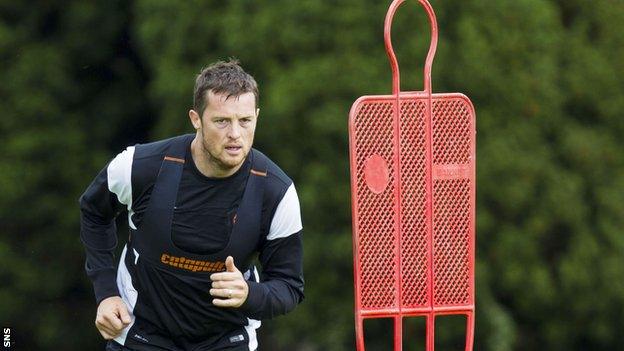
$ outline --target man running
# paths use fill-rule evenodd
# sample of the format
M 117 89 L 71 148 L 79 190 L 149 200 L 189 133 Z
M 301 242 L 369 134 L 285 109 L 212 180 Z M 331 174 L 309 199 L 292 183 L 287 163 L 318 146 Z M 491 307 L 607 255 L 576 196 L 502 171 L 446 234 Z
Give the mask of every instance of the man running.
M 257 82 L 235 61 L 213 63 L 196 77 L 193 106 L 188 115 L 196 133 L 128 147 L 105 166 L 80 198 L 81 216 L 81 237 L 86 253 L 86 271 L 93 284 L 97 303 L 96 327 L 107 341 L 107 350 L 257 350 L 256 332 L 261 320 L 290 312 L 303 299 L 302 244 L 299 201 L 292 180 L 270 159 L 252 147 L 259 112 Z M 130 234 L 116 268 L 113 253 L 117 243 L 115 217 L 127 208 Z M 256 253 L 262 269 L 261 275 L 251 263 Z

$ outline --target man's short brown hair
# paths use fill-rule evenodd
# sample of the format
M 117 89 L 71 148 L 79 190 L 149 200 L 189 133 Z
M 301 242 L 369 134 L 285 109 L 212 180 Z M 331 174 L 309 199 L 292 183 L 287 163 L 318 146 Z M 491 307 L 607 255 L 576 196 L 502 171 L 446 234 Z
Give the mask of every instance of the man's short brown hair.
M 230 59 L 227 61 L 220 61 L 213 63 L 207 67 L 202 69 L 196 78 L 194 92 L 193 108 L 201 117 L 208 103 L 208 97 L 207 92 L 211 91 L 216 94 L 227 94 L 227 98 L 234 97 L 236 98 L 243 94 L 251 92 L 255 95 L 256 106 L 258 106 L 258 100 L 259 96 L 257 84 L 254 78 L 249 74 L 239 65 L 239 61 L 235 59 Z

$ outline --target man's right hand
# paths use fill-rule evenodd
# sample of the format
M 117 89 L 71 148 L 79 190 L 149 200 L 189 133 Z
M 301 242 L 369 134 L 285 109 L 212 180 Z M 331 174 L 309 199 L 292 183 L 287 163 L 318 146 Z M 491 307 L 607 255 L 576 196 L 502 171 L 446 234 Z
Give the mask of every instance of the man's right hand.
M 101 301 L 98 307 L 95 323 L 96 327 L 104 338 L 104 339 L 109 340 L 113 339 L 119 335 L 123 329 L 131 323 L 131 319 L 126 306 L 122 299 L 118 296 L 112 296 Z

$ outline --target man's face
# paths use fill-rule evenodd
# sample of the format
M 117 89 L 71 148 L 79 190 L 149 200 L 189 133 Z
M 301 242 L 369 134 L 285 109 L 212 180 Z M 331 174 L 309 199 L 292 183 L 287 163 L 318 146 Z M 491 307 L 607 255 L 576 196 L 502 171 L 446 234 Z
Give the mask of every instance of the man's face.
M 250 92 L 239 96 L 227 98 L 225 94 L 215 94 L 209 90 L 208 95 L 208 103 L 199 121 L 198 131 L 201 136 L 203 154 L 207 157 L 208 165 L 216 176 L 226 176 L 232 174 L 241 166 L 252 146 L 258 114 L 256 107 L 254 94 Z M 193 124 L 198 127 L 196 119 Z

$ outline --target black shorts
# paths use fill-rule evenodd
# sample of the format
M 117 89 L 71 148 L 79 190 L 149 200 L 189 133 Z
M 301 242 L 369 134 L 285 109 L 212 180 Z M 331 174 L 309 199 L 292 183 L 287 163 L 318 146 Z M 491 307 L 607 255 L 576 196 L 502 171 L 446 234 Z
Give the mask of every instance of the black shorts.
M 113 340 L 109 340 L 106 345 L 105 351 L 140 351 L 138 350 L 129 348 L 122 345 Z M 232 347 L 216 349 L 210 351 L 250 351 L 246 344 Z M 152 351 L 169 351 L 164 349 L 157 347 L 152 347 Z

